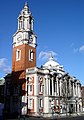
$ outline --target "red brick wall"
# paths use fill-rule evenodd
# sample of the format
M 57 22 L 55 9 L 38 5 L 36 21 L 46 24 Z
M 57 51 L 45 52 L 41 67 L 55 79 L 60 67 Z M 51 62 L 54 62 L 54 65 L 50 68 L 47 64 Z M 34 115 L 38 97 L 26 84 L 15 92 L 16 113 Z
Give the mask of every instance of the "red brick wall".
M 37 66 L 36 65 L 36 48 L 33 48 L 33 47 L 26 44 L 22 44 L 24 45 L 20 45 L 18 46 L 13 48 L 12 61 L 12 77 L 14 81 L 12 82 L 16 81 L 15 80 L 20 82 L 22 85 L 22 89 L 24 92 L 25 88 L 25 84 L 26 72 L 26 68 L 29 68 Z M 16 61 L 16 51 L 17 49 L 21 50 L 21 59 L 18 61 Z M 29 50 L 31 50 L 32 49 L 34 53 L 34 57 L 33 61 L 29 61 Z M 23 79 L 23 83 L 21 83 L 22 81 Z
M 26 70 L 26 68 L 29 68 L 37 66 L 36 65 L 36 49 L 28 45 L 24 44 L 19 46 L 18 46 L 14 48 L 13 49 L 12 63 L 12 71 L 15 71 Z M 29 50 L 32 49 L 34 53 L 34 60 L 33 61 L 29 61 L 28 57 L 29 59 Z M 21 59 L 18 61 L 16 61 L 16 51 L 17 49 L 21 50 Z

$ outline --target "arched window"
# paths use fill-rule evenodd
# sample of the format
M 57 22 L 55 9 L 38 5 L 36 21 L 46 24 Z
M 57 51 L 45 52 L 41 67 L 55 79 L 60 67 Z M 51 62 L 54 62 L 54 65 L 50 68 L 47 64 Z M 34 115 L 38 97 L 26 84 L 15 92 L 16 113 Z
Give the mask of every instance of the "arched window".
M 22 17 L 21 15 L 19 18 L 19 29 L 22 29 L 23 25 L 21 24 L 23 24 Z
M 32 49 L 30 50 L 29 51 L 29 61 L 33 61 L 34 57 L 34 53 Z

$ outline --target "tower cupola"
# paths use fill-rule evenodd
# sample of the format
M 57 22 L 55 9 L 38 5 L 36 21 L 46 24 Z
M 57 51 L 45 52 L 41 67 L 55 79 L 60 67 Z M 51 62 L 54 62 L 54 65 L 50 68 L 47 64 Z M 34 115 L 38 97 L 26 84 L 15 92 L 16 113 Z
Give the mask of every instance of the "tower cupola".
M 23 44 L 29 44 L 31 46 L 36 47 L 36 38 L 37 38 L 35 34 L 33 29 L 34 27 L 33 28 L 34 24 L 34 20 L 31 12 L 30 11 L 27 3 L 26 2 L 18 17 L 18 28 L 16 32 L 13 36 L 13 47 Z
M 18 18 L 18 30 L 22 30 L 33 31 L 33 21 L 34 23 L 33 17 L 30 11 L 27 3 L 25 3 L 24 7 L 21 12 Z

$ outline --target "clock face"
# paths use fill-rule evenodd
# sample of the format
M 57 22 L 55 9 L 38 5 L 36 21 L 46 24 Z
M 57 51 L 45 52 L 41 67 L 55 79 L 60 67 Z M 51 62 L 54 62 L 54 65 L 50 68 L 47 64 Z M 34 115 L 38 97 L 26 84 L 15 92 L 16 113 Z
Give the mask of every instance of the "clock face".
M 20 33 L 17 37 L 17 42 L 20 42 L 22 38 L 22 35 Z

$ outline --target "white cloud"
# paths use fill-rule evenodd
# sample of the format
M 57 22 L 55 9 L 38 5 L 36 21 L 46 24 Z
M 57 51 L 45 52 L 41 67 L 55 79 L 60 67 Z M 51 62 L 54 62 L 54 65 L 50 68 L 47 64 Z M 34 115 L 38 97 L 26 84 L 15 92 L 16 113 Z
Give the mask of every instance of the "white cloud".
M 74 48 L 73 51 L 75 53 L 79 52 L 83 53 L 84 51 L 84 45 L 83 45 L 79 48 Z
M 7 59 L 5 58 L 1 58 L 0 61 L 0 71 L 5 72 L 3 73 L 7 73 L 11 72 L 11 66 L 9 64 Z
M 79 48 L 79 52 L 84 52 L 84 45 L 83 45 Z
M 51 52 L 52 54 L 54 58 L 54 59 L 58 59 L 56 57 L 57 55 L 58 54 L 53 51 L 41 51 L 39 54 L 38 59 L 43 60 L 45 61 L 49 59 L 50 55 Z

